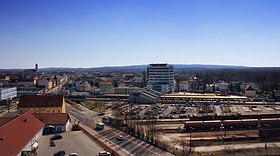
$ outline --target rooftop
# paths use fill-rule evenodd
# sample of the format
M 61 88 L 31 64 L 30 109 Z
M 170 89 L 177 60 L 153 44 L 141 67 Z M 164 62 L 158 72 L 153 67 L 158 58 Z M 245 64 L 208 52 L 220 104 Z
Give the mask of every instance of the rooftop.
M 0 138 L 2 138 L 2 140 L 0 140 L 0 147 L 1 155 L 6 156 L 12 156 L 20 154 L 20 152 L 26 145 L 30 140 L 34 138 L 39 131 L 43 129 L 44 125 L 43 123 L 34 116 L 33 115 L 33 110 L 30 110 L 13 119 L 0 127 Z
M 64 99 L 65 98 L 61 95 L 23 95 L 25 96 L 21 96 L 20 99 L 18 106 L 19 107 L 62 107 Z
M 57 124 L 66 124 L 69 119 L 69 117 L 67 113 L 34 113 L 33 115 L 37 118 L 42 122 L 47 125 L 50 124 L 54 125 Z
M 187 93 L 175 93 L 171 94 L 166 94 L 160 97 L 167 98 L 203 98 L 208 99 L 206 98 L 211 99 L 247 99 L 247 97 L 243 96 L 230 95 L 224 96 L 224 95 L 208 94 L 203 94 Z

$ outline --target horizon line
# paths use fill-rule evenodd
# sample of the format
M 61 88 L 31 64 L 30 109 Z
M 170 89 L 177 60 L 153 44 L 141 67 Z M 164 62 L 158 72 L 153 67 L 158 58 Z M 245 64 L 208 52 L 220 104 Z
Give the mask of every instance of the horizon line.
M 81 68 L 81 69 L 98 68 L 106 68 L 123 67 L 140 66 L 146 66 L 150 64 L 162 64 L 160 63 L 150 63 L 148 64 L 141 64 L 123 65 L 109 65 L 101 66 L 83 67 L 77 67 L 61 66 L 55 67 L 56 66 L 45 67 L 38 68 L 41 69 L 55 68 L 57 69 L 62 68 L 66 68 L 70 69 L 72 68 L 77 69 Z M 259 68 L 277 68 L 280 66 L 255 66 L 239 65 L 221 64 L 189 64 L 177 63 L 179 64 L 173 63 L 168 63 L 166 64 L 175 65 L 182 65 L 189 66 L 193 65 L 208 66 L 227 66 L 236 67 Z M 0 70 L 20 70 L 31 69 L 35 69 L 33 68 L 0 68 Z

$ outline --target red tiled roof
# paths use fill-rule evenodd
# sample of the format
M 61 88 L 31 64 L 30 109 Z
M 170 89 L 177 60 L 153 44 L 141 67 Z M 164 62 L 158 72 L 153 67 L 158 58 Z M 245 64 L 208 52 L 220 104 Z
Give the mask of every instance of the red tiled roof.
M 108 81 L 102 81 L 101 80 L 100 85 L 105 86 L 111 86 L 112 84 L 112 82 Z
M 21 96 L 20 99 L 18 106 L 19 107 L 61 107 L 63 103 L 64 97 L 61 95 L 52 95 L 48 96 L 44 95 L 23 95 L 25 96 Z
M 25 147 L 28 142 L 34 138 L 39 131 L 43 129 L 44 125 L 43 123 L 34 116 L 32 115 L 33 111 L 34 110 L 30 110 L 17 117 L 8 123 L 1 127 L 0 128 L 0 138 L 3 138 L 3 140 L 0 140 L 0 155 L 7 156 L 14 156 L 20 153 L 21 150 Z
M 66 113 L 34 113 L 33 115 L 37 118 L 42 122 L 45 124 L 66 124 L 69 118 L 68 114 Z

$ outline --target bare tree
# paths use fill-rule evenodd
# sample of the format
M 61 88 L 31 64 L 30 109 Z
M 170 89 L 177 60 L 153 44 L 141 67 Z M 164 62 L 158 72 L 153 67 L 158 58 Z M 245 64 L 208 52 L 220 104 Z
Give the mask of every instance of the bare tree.
M 187 141 L 183 138 L 185 137 L 181 137 L 182 153 L 182 155 L 185 156 L 187 155 Z

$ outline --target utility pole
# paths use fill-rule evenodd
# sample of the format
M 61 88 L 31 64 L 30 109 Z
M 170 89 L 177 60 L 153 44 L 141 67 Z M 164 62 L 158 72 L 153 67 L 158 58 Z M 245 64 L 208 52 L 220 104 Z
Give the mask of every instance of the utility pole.
M 191 153 L 192 142 L 191 138 L 192 140 L 191 136 L 193 128 L 191 126 L 190 129 L 190 137 L 189 141 L 190 139 L 189 144 L 189 153 Z

